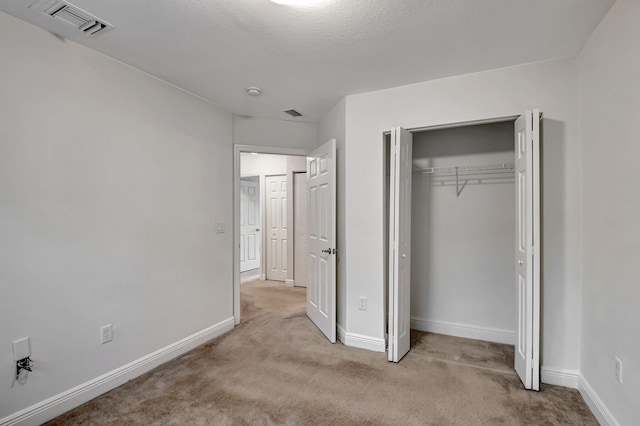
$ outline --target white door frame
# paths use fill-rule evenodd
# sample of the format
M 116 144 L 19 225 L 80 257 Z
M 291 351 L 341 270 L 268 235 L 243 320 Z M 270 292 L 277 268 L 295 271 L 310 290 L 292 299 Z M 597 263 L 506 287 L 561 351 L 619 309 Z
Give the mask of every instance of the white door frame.
M 299 287 L 308 287 L 308 256 L 296 256 L 296 252 L 302 249 L 296 244 L 297 238 L 296 236 L 302 226 L 297 226 L 300 219 L 296 213 L 296 205 L 299 204 L 299 198 L 298 189 L 300 185 L 296 183 L 296 176 L 301 174 L 306 181 L 308 172 L 304 171 L 292 171 L 292 184 L 293 212 L 293 227 L 292 231 L 293 235 L 292 242 L 294 250 L 293 267 L 293 274 L 294 286 Z M 296 265 L 300 265 L 300 259 L 307 264 L 306 272 L 307 276 L 306 280 L 302 283 L 297 279 L 299 271 Z M 304 208 L 305 208 L 304 217 L 305 221 L 308 221 L 308 207 L 307 205 L 308 199 L 305 199 Z M 306 246 L 305 252 L 308 251 L 308 233 L 304 239 L 305 242 L 303 248 Z M 305 272 L 301 266 L 300 271 Z M 305 192 L 308 190 L 305 186 Z
M 434 130 L 469 126 L 505 122 L 514 122 L 523 114 L 523 110 L 517 114 L 508 116 L 458 122 L 447 123 L 427 126 L 403 127 L 412 132 L 417 132 L 427 130 Z M 386 144 L 390 142 L 390 138 L 385 137 L 391 134 L 391 130 L 383 132 L 382 142 L 383 144 L 383 153 L 386 152 Z M 539 351 L 542 347 L 541 336 L 541 332 L 542 324 L 538 324 L 539 330 L 537 334 L 537 347 Z M 544 306 L 541 300 L 538 304 L 539 308 L 538 319 L 543 318 Z M 538 244 L 538 252 L 536 256 L 540 262 L 541 248 Z M 388 309 L 388 297 L 383 306 L 383 309 Z M 541 288 L 543 280 L 539 277 L 540 294 L 542 294 Z M 542 216 L 543 212 L 540 207 L 540 223 L 542 223 Z M 542 177 L 540 174 L 539 184 L 540 188 L 542 184 Z M 387 330 L 382 330 L 388 340 Z M 389 159 L 385 156 L 384 161 L 388 163 Z M 542 229 L 540 229 L 539 235 L 542 236 Z M 540 364 L 537 369 L 541 370 L 542 366 Z M 540 134 L 540 140 L 542 144 L 542 134 Z M 387 215 L 387 221 L 390 219 Z M 385 257 L 388 258 L 388 252 Z M 539 170 L 542 170 L 541 165 Z M 383 318 L 385 313 L 383 311 Z
M 236 325 L 240 323 L 240 256 L 240 224 L 238 219 L 240 212 L 240 182 L 241 166 L 240 161 L 242 153 L 249 153 L 290 155 L 307 156 L 310 151 L 305 149 L 295 148 L 269 147 L 237 144 L 234 144 L 234 166 L 233 189 L 233 308 L 234 322 Z

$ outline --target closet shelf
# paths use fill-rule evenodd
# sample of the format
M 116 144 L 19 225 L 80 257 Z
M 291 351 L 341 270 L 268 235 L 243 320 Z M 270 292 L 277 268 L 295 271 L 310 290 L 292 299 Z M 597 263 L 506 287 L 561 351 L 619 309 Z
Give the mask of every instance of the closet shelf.
M 515 163 L 511 162 L 506 162 L 506 163 L 475 165 L 450 166 L 446 167 L 415 168 L 412 173 L 421 174 L 431 174 L 439 176 L 461 174 L 478 174 L 486 172 L 494 172 L 498 171 L 508 173 L 513 172 L 515 168 Z
M 456 194 L 458 198 L 469 181 L 468 176 L 491 175 L 496 175 L 513 174 L 515 170 L 515 163 L 511 162 L 504 163 L 493 164 L 471 165 L 423 168 L 419 169 L 417 168 L 413 170 L 413 174 L 429 174 L 435 177 L 450 176 L 455 176 Z M 460 181 L 460 177 L 467 177 L 461 185 Z M 482 180 L 478 179 L 479 183 Z

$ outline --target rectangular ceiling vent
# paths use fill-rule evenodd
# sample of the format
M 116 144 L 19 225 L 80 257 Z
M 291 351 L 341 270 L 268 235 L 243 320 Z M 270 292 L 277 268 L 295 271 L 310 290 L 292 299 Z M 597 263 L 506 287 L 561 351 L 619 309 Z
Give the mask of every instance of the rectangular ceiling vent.
M 29 7 L 33 9 L 38 10 L 75 27 L 84 34 L 91 37 L 96 37 L 114 28 L 114 26 L 103 20 L 67 2 L 60 0 L 40 0 Z
M 293 117 L 301 117 L 302 115 L 302 114 L 294 109 L 288 109 L 290 110 L 285 110 L 284 112 L 289 115 Z

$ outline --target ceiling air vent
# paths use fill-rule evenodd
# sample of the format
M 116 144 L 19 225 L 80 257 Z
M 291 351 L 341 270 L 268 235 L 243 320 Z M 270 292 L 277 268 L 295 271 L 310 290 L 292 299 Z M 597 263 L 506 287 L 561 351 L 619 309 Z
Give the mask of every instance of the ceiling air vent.
M 114 26 L 67 2 L 59 0 L 41 0 L 29 7 L 42 12 L 54 18 L 61 20 L 75 27 L 81 32 L 88 36 L 95 37 L 104 33 L 113 28 Z
M 290 110 L 285 110 L 284 112 L 289 115 L 293 117 L 298 117 L 302 116 L 302 114 L 294 109 L 288 109 Z

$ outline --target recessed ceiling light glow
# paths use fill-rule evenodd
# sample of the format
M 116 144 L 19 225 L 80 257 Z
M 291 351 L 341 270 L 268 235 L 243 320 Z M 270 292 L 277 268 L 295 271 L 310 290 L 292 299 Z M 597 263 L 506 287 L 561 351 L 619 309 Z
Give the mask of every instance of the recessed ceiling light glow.
M 305 7 L 314 6 L 320 5 L 322 3 L 326 1 L 327 0 L 271 0 L 272 2 L 280 5 L 293 6 Z

